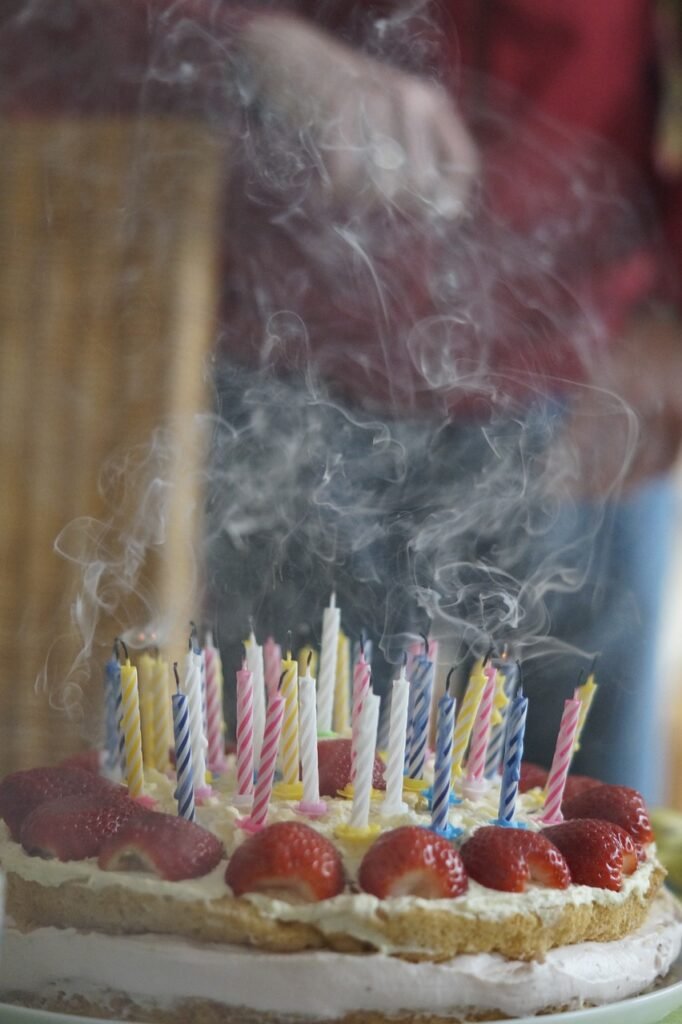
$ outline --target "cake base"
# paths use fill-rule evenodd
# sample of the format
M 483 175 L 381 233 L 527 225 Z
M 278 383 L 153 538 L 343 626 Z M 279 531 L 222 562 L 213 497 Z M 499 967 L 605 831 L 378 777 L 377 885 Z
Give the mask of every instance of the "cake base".
M 128 1020 L 142 1020 L 167 1024 L 287 1024 L 291 1022 L 334 1021 L 338 1024 L 450 1024 L 462 1020 L 493 1020 L 600 1005 L 626 999 L 649 989 L 670 970 L 682 946 L 682 917 L 678 903 L 664 890 L 655 900 L 643 925 L 625 938 L 610 943 L 590 942 L 552 949 L 542 961 L 511 961 L 497 954 L 464 954 L 442 963 L 413 963 L 380 953 L 348 954 L 319 950 L 285 954 L 190 942 L 166 936 L 117 936 L 41 927 L 24 933 L 11 926 L 6 933 L 0 965 L 0 994 L 4 1000 L 26 1006 Z

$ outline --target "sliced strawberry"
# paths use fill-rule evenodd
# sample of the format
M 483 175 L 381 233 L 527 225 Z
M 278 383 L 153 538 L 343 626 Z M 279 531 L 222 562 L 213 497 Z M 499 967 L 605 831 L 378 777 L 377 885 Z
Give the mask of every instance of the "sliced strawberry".
M 493 825 L 479 828 L 462 846 L 461 853 L 466 868 L 471 878 L 488 888 L 511 892 L 524 892 L 529 880 L 550 888 L 566 889 L 571 880 L 568 867 L 561 853 L 543 834 Z
M 81 796 L 69 796 L 41 804 L 26 817 L 21 828 L 21 843 L 28 854 L 57 859 L 62 861 L 79 860 L 97 856 L 106 839 L 115 834 L 130 818 L 147 813 L 134 801 L 125 796 L 118 796 L 109 800 L 103 799 L 100 794 Z
M 524 793 L 531 789 L 544 787 L 548 774 L 547 770 L 536 764 L 523 761 L 520 767 L 520 771 L 519 792 Z
M 462 894 L 468 888 L 468 878 L 462 859 L 453 845 L 444 838 L 427 829 L 416 826 L 404 826 L 385 833 L 372 845 L 365 855 L 359 868 L 358 883 L 363 890 L 382 899 L 407 895 L 411 895 L 426 899 L 453 898 Z
M 152 872 L 165 880 L 174 881 L 203 876 L 217 866 L 225 853 L 221 841 L 205 828 L 177 816 L 161 813 L 149 812 L 129 818 L 111 838 L 106 840 L 99 853 L 98 864 L 104 870 L 143 870 Z
M 542 833 L 562 852 L 568 864 L 572 881 L 577 884 L 617 891 L 621 890 L 623 874 L 631 874 L 637 866 L 637 852 L 631 836 L 623 829 L 609 822 L 595 819 L 575 819 L 544 828 Z
M 351 780 L 351 739 L 331 739 L 318 741 L 318 754 L 320 789 L 321 796 L 335 797 Z M 375 757 L 372 784 L 376 790 L 385 790 L 384 765 L 379 757 Z
M 638 791 L 624 786 L 602 784 L 564 801 L 562 811 L 565 819 L 588 818 L 600 819 L 614 823 L 627 831 L 637 843 L 644 844 L 653 841 L 653 833 L 647 809 L 643 798 Z
M 579 775 L 569 775 L 567 778 L 563 797 L 563 801 L 567 801 L 589 790 L 597 787 L 603 785 L 601 781 L 587 776 Z
M 249 838 L 235 850 L 226 869 L 225 880 L 236 896 L 251 892 L 259 892 L 294 900 L 319 901 L 339 894 L 344 889 L 344 876 L 340 855 L 330 841 L 309 826 L 299 822 L 280 822 L 269 826 Z
M 13 839 L 19 842 L 21 826 L 25 818 L 36 808 L 44 803 L 68 796 L 92 794 L 102 794 L 103 798 L 127 794 L 125 788 L 116 785 L 104 778 L 80 767 L 56 766 L 16 772 L 4 778 L 0 784 L 0 815 L 7 824 Z

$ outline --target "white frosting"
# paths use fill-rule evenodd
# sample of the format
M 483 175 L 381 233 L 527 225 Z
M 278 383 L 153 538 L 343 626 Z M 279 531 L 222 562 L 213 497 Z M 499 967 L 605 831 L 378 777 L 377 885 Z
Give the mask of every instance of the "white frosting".
M 136 1002 L 168 1006 L 181 999 L 204 998 L 229 1006 L 247 1006 L 257 1011 L 329 1020 L 353 1011 L 453 1013 L 468 1006 L 512 1016 L 530 1015 L 548 1007 L 570 1007 L 611 1002 L 639 993 L 668 971 L 680 952 L 682 925 L 677 905 L 666 892 L 655 901 L 643 927 L 624 939 L 609 943 L 586 943 L 550 950 L 542 963 L 510 961 L 496 954 L 461 955 L 447 962 L 411 964 L 381 953 L 352 955 L 321 951 L 281 955 L 238 947 L 197 944 L 162 936 L 118 937 L 41 927 L 24 935 L 10 926 L 6 933 L 0 965 L 0 993 L 48 995 L 60 991 L 106 1001 L 110 991 L 126 991 Z

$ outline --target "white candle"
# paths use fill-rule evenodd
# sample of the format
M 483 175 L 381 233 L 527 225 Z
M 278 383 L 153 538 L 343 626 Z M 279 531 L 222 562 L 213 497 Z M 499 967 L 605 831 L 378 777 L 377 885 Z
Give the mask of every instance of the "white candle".
M 340 611 L 336 606 L 335 593 L 332 593 L 328 607 L 323 611 L 322 636 L 317 698 L 317 709 L 318 731 L 322 734 L 329 733 L 332 728 L 332 717 L 336 676 L 336 671 L 338 648 L 338 638 L 340 626 Z
M 245 645 L 247 666 L 253 674 L 254 698 L 253 719 L 254 741 L 254 762 L 258 764 L 263 741 L 265 722 L 265 685 L 263 647 L 257 643 L 253 629 Z
M 320 799 L 317 736 L 316 690 L 315 679 L 311 676 L 308 668 L 305 674 L 299 680 L 299 736 L 303 783 L 303 797 L 297 809 L 308 816 L 318 816 L 326 812 L 326 803 Z
M 192 763 L 195 797 L 205 794 L 207 789 L 206 780 L 206 741 L 203 725 L 203 716 L 200 656 L 190 647 L 185 660 L 185 669 L 182 690 L 188 699 L 192 753 Z
M 367 829 L 369 822 L 369 811 L 371 795 L 380 702 L 380 698 L 372 693 L 367 693 L 364 703 L 361 716 L 357 754 L 353 803 L 349 823 L 350 827 L 356 829 Z
M 386 775 L 386 795 L 381 807 L 381 813 L 386 816 L 398 814 L 407 809 L 407 805 L 402 799 L 403 780 L 410 685 L 406 675 L 404 663 L 399 676 L 392 684 L 390 723 Z

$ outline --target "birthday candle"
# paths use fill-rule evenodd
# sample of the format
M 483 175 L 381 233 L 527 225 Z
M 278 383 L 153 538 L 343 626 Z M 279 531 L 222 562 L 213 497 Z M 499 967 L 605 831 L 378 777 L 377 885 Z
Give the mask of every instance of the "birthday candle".
M 330 732 L 332 727 L 332 717 L 338 647 L 338 638 L 340 626 L 340 611 L 336 606 L 336 600 L 335 593 L 331 593 L 329 604 L 323 613 L 321 649 L 317 696 L 317 715 L 318 731 L 323 734 Z
M 471 745 L 467 763 L 466 780 L 467 784 L 476 786 L 481 783 L 484 778 L 484 773 L 486 752 L 490 731 L 490 723 L 492 715 L 496 683 L 496 668 L 489 662 L 485 667 L 486 683 L 475 720 L 471 737 Z
M 121 669 L 122 729 L 125 742 L 125 768 L 126 780 L 130 796 L 134 798 L 141 795 L 143 787 L 143 768 L 142 743 L 137 670 L 132 666 L 127 658 Z
M 203 727 L 203 720 L 200 666 L 198 655 L 194 650 L 190 639 L 190 648 L 186 656 L 184 680 L 182 689 L 188 699 L 192 752 L 193 778 L 195 797 L 206 791 L 206 763 L 205 756 L 206 744 Z
M 333 721 L 335 733 L 346 733 L 350 724 L 350 640 L 341 629 L 338 638 L 338 644 L 334 698 Z
M 409 769 L 414 721 L 414 706 L 416 695 L 416 689 L 411 682 L 408 705 L 408 718 L 406 734 L 405 759 L 404 772 L 405 776 L 409 776 Z M 421 655 L 424 646 L 418 642 L 414 642 L 408 649 L 407 654 L 406 675 L 409 680 L 413 679 L 416 662 Z
M 502 763 L 505 738 L 505 728 L 509 702 L 513 694 L 518 671 L 517 666 L 502 660 L 497 666 L 496 686 L 491 724 L 491 731 L 486 755 L 485 772 L 485 777 L 489 779 L 498 779 Z
M 209 630 L 206 636 L 204 651 L 206 706 L 207 740 L 208 746 L 208 767 L 212 772 L 221 773 L 225 768 L 224 737 L 225 727 L 222 700 L 222 665 L 219 650 L 214 646 L 212 634 Z
M 250 635 L 245 644 L 247 666 L 253 674 L 254 702 L 253 724 L 254 732 L 254 763 L 258 764 L 262 747 L 265 719 L 265 682 L 263 652 L 263 647 L 257 643 L 254 632 L 252 629 Z M 281 664 L 281 653 L 277 664 Z
M 573 751 L 575 752 L 580 749 L 580 739 L 597 687 L 593 672 L 591 672 L 585 683 L 575 689 L 574 694 L 574 699 L 579 699 L 581 703 Z
M 371 669 L 365 658 L 363 649 L 361 648 L 359 657 L 355 665 L 353 683 L 352 725 L 351 746 L 351 782 L 354 782 L 355 776 L 360 729 L 361 716 L 365 699 L 370 690 Z
M 580 700 L 573 698 L 565 702 L 553 758 L 546 785 L 546 798 L 543 812 L 540 819 L 545 825 L 562 823 L 563 819 L 561 808 L 562 799 L 573 751 L 578 723 L 581 704 Z
M 253 738 L 253 711 L 254 707 L 253 692 L 253 676 L 244 658 L 241 669 L 236 674 L 236 702 L 237 722 L 236 726 L 237 762 L 237 796 L 241 798 L 251 798 L 253 791 L 254 757 Z
M 410 684 L 405 673 L 405 664 L 403 664 L 398 678 L 393 682 L 390 706 L 390 722 L 386 771 L 386 792 L 381 807 L 381 813 L 386 816 L 398 814 L 408 807 L 402 800 L 403 779 Z
M 456 701 L 449 693 L 449 684 L 452 673 L 452 669 L 447 679 L 445 692 L 438 702 L 437 709 L 437 729 L 432 800 L 432 828 L 441 833 L 447 831 L 452 778 L 452 756 Z
M 409 760 L 409 777 L 413 779 L 422 779 L 426 754 L 434 670 L 433 662 L 425 654 L 416 659 L 411 680 L 412 685 L 415 691 L 411 738 L 411 746 Z
M 120 666 L 117 655 L 117 645 L 115 645 L 113 655 L 105 665 L 104 680 L 105 712 L 105 767 L 108 774 L 114 774 L 120 766 L 117 703 L 120 698 Z
M 156 768 L 154 738 L 154 708 L 152 679 L 153 679 L 154 660 L 148 651 L 144 651 L 137 660 L 138 684 L 143 752 L 143 762 L 145 768 Z
M 178 815 L 192 822 L 195 818 L 194 787 L 193 780 L 189 706 L 188 698 L 180 692 L 179 679 L 177 675 L 177 665 L 173 665 L 176 676 L 177 692 L 171 696 L 173 719 L 173 726 L 175 749 L 176 775 L 177 781 L 175 795 L 178 805 Z
M 299 721 L 303 788 L 303 797 L 297 808 L 300 812 L 313 816 L 323 814 L 326 810 L 326 803 L 320 799 L 317 735 L 316 692 L 315 680 L 310 673 L 311 658 L 304 674 L 299 680 L 300 722 Z
M 165 772 L 169 765 L 169 751 L 171 740 L 171 735 L 169 729 L 170 722 L 168 710 L 173 704 L 168 700 L 169 688 L 169 678 L 168 665 L 162 658 L 157 656 L 154 660 L 152 679 L 153 709 L 153 715 L 154 727 L 153 732 L 154 760 L 156 769 L 161 772 Z
M 520 769 L 523 752 L 524 736 L 528 704 L 528 700 L 521 691 L 512 700 L 508 715 L 503 758 L 503 770 L 501 783 L 498 818 L 501 823 L 508 824 L 513 823 L 520 778 Z
M 366 694 L 361 713 L 358 740 L 353 802 L 348 824 L 353 828 L 365 829 L 368 825 L 377 732 L 380 698 L 371 692 Z
M 281 673 L 282 651 L 280 645 L 276 643 L 272 637 L 268 636 L 263 647 L 265 685 L 269 696 L 278 689 Z
M 470 676 L 464 697 L 456 719 L 453 743 L 453 776 L 462 776 L 462 762 L 467 748 L 480 702 L 487 683 L 487 677 L 484 671 L 482 662 L 477 662 Z
M 307 644 L 299 649 L 297 657 L 298 665 L 299 681 L 309 671 L 310 675 L 315 678 L 317 674 L 318 664 L 318 657 L 317 653 L 311 645 Z
M 282 661 L 282 675 L 281 692 L 285 702 L 285 714 L 283 727 L 281 756 L 282 768 L 282 782 L 286 785 L 291 785 L 299 782 L 299 734 L 298 711 L 298 669 L 297 662 L 292 658 L 290 650 L 286 659 Z
M 285 700 L 276 688 L 270 695 L 267 708 L 263 741 L 251 814 L 248 819 L 242 819 L 238 823 L 241 827 L 251 831 L 256 831 L 262 828 L 266 821 L 268 806 L 271 798 L 274 776 L 281 736 L 285 710 Z

